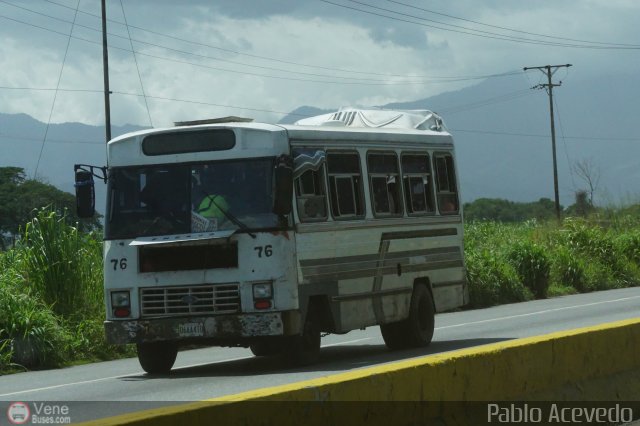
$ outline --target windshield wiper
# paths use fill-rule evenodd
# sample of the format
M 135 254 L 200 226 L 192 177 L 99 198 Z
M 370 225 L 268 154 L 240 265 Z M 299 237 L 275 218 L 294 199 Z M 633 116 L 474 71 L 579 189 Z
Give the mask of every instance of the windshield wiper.
M 211 196 L 211 195 L 205 192 L 211 203 L 216 207 L 223 213 L 225 217 L 238 226 L 249 235 L 254 239 L 256 239 L 256 234 L 252 233 L 249 227 L 233 215 L 230 212 L 223 208 L 215 202 L 215 196 Z

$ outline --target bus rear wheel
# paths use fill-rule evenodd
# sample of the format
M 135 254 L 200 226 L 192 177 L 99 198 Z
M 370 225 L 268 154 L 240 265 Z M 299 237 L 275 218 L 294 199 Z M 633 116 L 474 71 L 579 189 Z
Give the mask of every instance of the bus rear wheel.
M 175 342 L 165 341 L 158 342 L 142 343 L 137 344 L 137 353 L 140 364 L 144 371 L 150 374 L 164 374 L 169 372 L 173 366 L 177 356 L 178 346 Z
M 433 301 L 431 294 L 425 285 L 416 285 L 413 292 L 410 307 L 409 317 L 403 321 L 386 324 L 380 326 L 383 339 L 388 348 L 395 350 L 409 348 L 424 347 L 429 345 L 433 337 L 435 325 L 435 313 Z

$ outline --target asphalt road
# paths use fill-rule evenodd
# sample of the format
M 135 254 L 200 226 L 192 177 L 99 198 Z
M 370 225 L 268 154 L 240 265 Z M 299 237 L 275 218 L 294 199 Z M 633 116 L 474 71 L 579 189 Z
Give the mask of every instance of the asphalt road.
M 320 362 L 312 367 L 291 369 L 276 358 L 255 358 L 247 348 L 208 348 L 180 352 L 173 371 L 167 376 L 153 376 L 143 373 L 136 358 L 104 362 L 61 369 L 14 374 L 0 377 L 0 407 L 5 412 L 9 402 L 18 401 L 51 401 L 69 405 L 73 422 L 184 401 L 194 401 L 334 374 L 365 367 L 486 344 L 631 318 L 640 317 L 640 288 L 629 288 L 513 304 L 484 309 L 449 313 L 437 315 L 434 340 L 428 348 L 393 352 L 386 349 L 377 326 L 341 335 L 331 335 L 323 338 L 323 348 Z

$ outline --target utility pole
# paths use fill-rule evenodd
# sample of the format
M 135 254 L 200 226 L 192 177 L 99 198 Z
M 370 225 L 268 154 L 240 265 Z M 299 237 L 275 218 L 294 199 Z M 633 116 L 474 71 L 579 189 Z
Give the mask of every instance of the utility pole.
M 109 85 L 108 62 L 107 34 L 106 23 L 106 0 L 101 0 L 102 12 L 102 27 L 103 49 L 103 63 L 104 85 L 105 120 L 106 143 L 108 143 L 111 138 L 111 129 L 110 106 L 110 90 Z
M 561 220 L 558 183 L 557 161 L 556 152 L 555 127 L 554 119 L 553 98 L 553 87 L 561 86 L 562 82 L 561 81 L 557 84 L 552 84 L 552 76 L 558 69 L 563 67 L 567 68 L 573 66 L 570 64 L 566 64 L 564 65 L 550 65 L 534 67 L 524 67 L 523 70 L 526 71 L 532 69 L 536 69 L 542 71 L 547 75 L 548 83 L 535 86 L 532 88 L 546 88 L 549 96 L 551 130 L 552 145 L 553 163 L 554 185 L 555 203 L 556 215 L 559 222 Z

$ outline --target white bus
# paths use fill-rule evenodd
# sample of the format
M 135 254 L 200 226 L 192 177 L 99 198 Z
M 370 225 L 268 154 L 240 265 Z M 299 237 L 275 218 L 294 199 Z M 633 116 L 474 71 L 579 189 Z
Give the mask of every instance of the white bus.
M 233 118 L 130 133 L 108 142 L 107 205 L 105 216 L 104 271 L 107 341 L 116 344 L 136 343 L 140 364 L 147 373 L 167 373 L 173 366 L 179 346 L 189 344 L 250 347 L 256 356 L 283 354 L 294 364 L 310 364 L 319 358 L 321 333 L 339 333 L 379 325 L 386 345 L 391 349 L 427 346 L 433 337 L 435 313 L 460 307 L 468 301 L 463 255 L 463 227 L 453 142 L 438 116 L 428 111 L 388 111 L 345 109 L 335 113 L 301 120 L 294 125 L 261 124 Z M 78 209 L 85 216 L 93 214 L 93 167 L 76 165 Z

